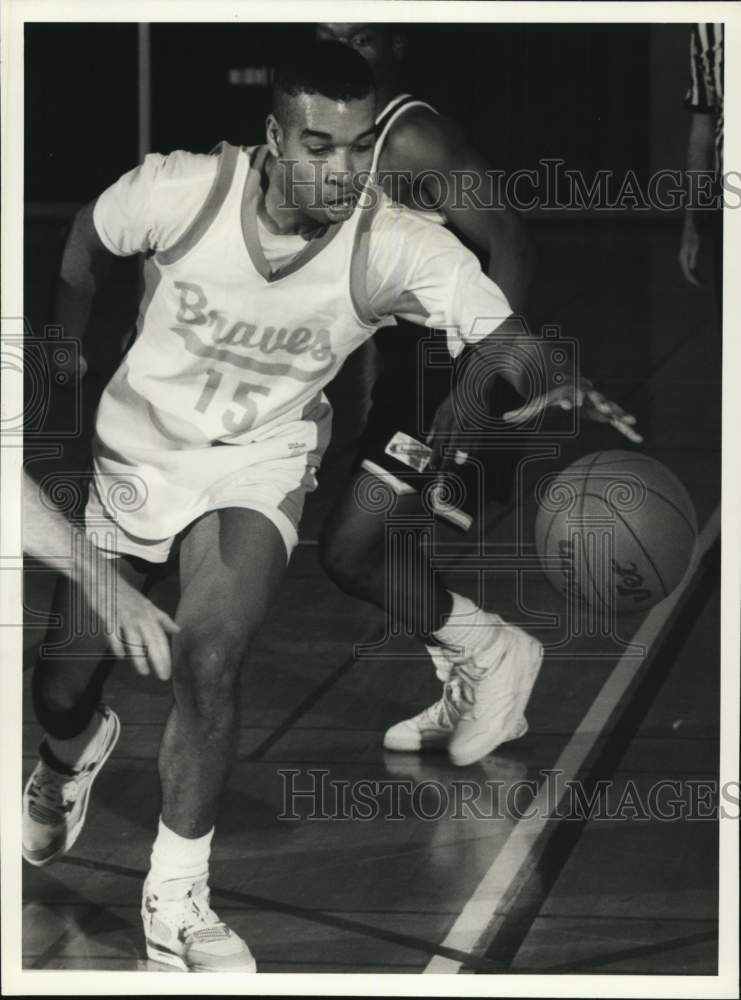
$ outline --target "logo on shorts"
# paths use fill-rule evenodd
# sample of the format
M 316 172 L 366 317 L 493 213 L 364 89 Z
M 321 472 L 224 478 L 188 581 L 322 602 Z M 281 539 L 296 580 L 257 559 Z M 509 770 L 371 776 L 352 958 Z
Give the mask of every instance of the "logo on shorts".
M 423 472 L 429 464 L 432 453 L 431 448 L 402 432 L 397 432 L 389 441 L 384 450 L 386 454 L 418 472 Z

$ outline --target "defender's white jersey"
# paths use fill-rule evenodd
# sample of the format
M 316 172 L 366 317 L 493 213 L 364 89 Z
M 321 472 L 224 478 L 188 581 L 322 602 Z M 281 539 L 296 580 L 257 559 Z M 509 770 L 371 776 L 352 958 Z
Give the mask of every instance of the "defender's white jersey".
M 368 204 L 315 239 L 283 238 L 298 253 L 277 270 L 270 267 L 258 235 L 257 208 L 266 147 L 249 150 L 223 145 L 218 156 L 204 157 L 181 153 L 165 158 L 154 155 L 100 196 L 93 217 L 102 242 L 114 253 L 148 252 L 137 339 L 103 394 L 97 416 L 94 454 L 96 473 L 107 475 L 136 473 L 146 485 L 146 503 L 118 514 L 123 529 L 150 540 L 175 534 L 209 507 L 209 496 L 254 461 L 304 455 L 309 465 L 318 465 L 329 438 L 331 411 L 322 391 L 351 352 L 373 333 L 387 315 L 397 314 L 432 327 L 455 327 L 450 345 L 487 335 L 511 312 L 499 288 L 482 275 L 477 260 L 444 230 L 393 204 L 378 189 L 368 188 Z

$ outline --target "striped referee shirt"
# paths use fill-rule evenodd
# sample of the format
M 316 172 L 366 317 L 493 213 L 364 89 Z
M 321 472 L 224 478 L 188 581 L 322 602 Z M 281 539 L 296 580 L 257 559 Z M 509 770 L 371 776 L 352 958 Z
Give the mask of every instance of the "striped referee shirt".
M 722 23 L 701 23 L 692 25 L 690 44 L 690 83 L 684 101 L 685 108 L 694 112 L 712 114 L 714 119 L 715 163 L 716 176 L 721 174 L 723 159 L 723 111 L 724 107 L 723 88 L 724 56 L 723 50 L 724 28 Z

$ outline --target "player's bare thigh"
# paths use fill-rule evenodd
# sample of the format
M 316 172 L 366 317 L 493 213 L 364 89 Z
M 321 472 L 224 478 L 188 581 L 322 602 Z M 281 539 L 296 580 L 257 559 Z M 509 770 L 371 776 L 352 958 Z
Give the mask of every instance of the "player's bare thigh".
M 231 643 L 233 654 L 238 651 L 234 646 L 245 648 L 251 636 L 262 621 L 283 578 L 286 566 L 286 546 L 280 532 L 264 514 L 248 508 L 224 508 L 204 515 L 187 530 L 180 549 L 180 571 L 181 597 L 175 619 L 182 629 L 175 647 L 209 636 Z

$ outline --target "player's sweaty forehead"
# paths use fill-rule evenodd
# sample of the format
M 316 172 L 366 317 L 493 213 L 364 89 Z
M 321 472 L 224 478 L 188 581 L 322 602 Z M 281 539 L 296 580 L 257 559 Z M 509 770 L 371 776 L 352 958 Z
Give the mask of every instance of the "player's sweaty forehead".
M 363 140 L 372 141 L 375 133 L 375 101 L 372 93 L 361 99 L 345 101 L 337 101 L 319 94 L 302 93 L 297 95 L 284 95 L 276 112 L 276 117 L 291 139 L 325 141 L 334 146 L 350 146 Z

